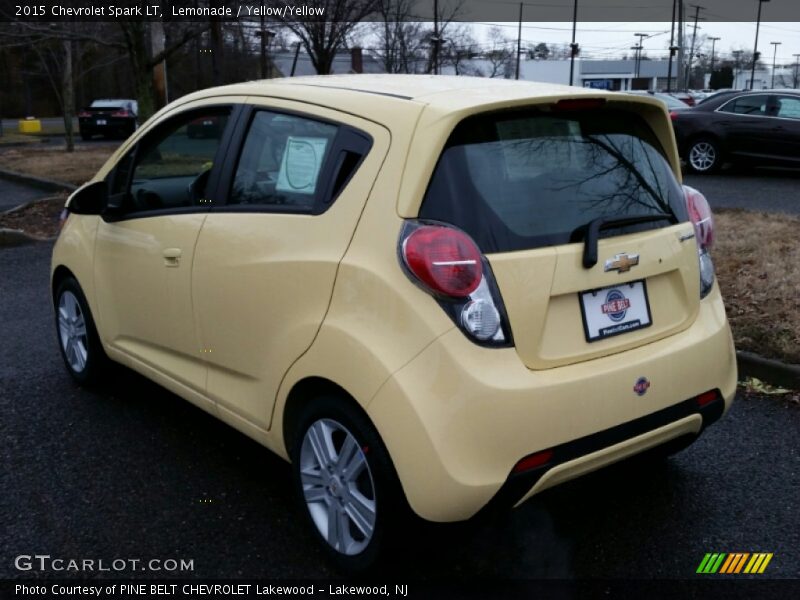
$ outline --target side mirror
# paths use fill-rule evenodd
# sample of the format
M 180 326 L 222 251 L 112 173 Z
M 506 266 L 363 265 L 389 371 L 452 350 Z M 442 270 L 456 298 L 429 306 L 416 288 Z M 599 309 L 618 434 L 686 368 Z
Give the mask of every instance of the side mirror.
M 106 210 L 108 203 L 108 187 L 105 181 L 97 181 L 88 183 L 81 187 L 72 194 L 67 202 L 66 207 L 69 212 L 77 214 L 94 215 L 100 215 Z

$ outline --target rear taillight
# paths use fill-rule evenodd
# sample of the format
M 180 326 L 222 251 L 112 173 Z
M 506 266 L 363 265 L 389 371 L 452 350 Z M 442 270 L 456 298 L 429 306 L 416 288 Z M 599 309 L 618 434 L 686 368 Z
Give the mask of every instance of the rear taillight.
M 86 118 L 91 116 L 91 114 L 87 111 L 81 111 L 78 113 L 78 117 L 81 118 Z
M 482 274 L 481 253 L 475 244 L 465 233 L 452 228 L 436 226 L 422 226 L 410 234 L 404 242 L 403 249 L 405 262 L 411 272 L 434 293 L 457 298 L 467 298 L 480 284 Z
M 129 112 L 125 109 L 121 109 L 113 112 L 111 114 L 112 117 L 126 117 L 130 116 Z
M 714 267 L 709 252 L 714 240 L 714 224 L 712 211 L 705 196 L 695 189 L 688 186 L 683 186 L 688 214 L 694 226 L 695 236 L 697 241 L 699 265 L 700 269 L 701 298 L 705 297 L 712 289 L 715 278 Z
M 510 334 L 507 327 L 501 300 L 488 263 L 473 240 L 463 231 L 448 225 L 433 222 L 407 221 L 401 232 L 399 244 L 402 265 L 411 279 L 425 291 L 435 297 L 445 311 L 459 328 L 475 341 L 487 345 L 508 345 Z
M 673 121 L 677 119 L 679 115 L 679 111 L 676 111 L 674 110 L 669 112 L 669 116 L 672 121 Z

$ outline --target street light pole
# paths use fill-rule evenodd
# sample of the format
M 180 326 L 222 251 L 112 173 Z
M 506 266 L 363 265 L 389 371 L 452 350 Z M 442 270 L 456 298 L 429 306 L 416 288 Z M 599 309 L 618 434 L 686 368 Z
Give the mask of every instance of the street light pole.
M 798 77 L 800 65 L 800 54 L 793 54 L 796 60 L 795 67 L 795 75 L 793 83 L 793 88 L 796 89 L 798 88 Z
M 756 64 L 759 58 L 758 47 L 758 40 L 762 7 L 762 3 L 771 1 L 769 0 L 758 0 L 757 23 L 754 46 L 752 65 L 751 70 L 750 89 L 754 89 L 754 81 Z
M 718 41 L 723 38 L 707 38 L 711 40 L 711 77 L 715 76 L 714 75 L 714 47 Z M 708 81 L 708 87 L 711 87 L 711 78 Z
M 772 41 L 774 42 L 770 42 L 774 47 L 773 59 L 772 68 L 771 85 L 771 89 L 774 89 L 775 85 L 775 74 L 776 62 L 777 46 L 783 42 L 776 42 Z
M 519 8 L 518 38 L 517 41 L 516 62 L 515 75 L 515 79 L 518 80 L 520 76 L 520 66 L 521 44 L 521 35 L 523 12 L 523 3 L 520 1 Z
M 569 85 L 572 86 L 574 81 L 574 69 L 575 59 L 578 52 L 578 46 L 576 43 L 576 32 L 577 18 L 578 0 L 574 0 L 573 11 L 572 41 L 570 46 L 571 52 Z

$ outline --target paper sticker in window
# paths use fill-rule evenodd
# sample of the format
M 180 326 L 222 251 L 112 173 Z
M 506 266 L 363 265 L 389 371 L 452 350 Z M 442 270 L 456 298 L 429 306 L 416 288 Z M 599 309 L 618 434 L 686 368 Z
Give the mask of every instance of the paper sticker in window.
M 282 159 L 276 185 L 276 191 L 288 193 L 309 194 L 314 194 L 328 142 L 326 138 L 288 136 Z

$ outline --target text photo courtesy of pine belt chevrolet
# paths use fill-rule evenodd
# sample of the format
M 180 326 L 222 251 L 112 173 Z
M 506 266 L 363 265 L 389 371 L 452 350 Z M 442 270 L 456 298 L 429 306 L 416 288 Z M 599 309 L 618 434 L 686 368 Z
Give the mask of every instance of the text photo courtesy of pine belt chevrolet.
M 336 564 L 350 570 L 368 568 L 403 536 L 403 524 L 418 518 L 439 523 L 466 520 L 485 510 L 518 505 L 536 493 L 644 451 L 672 453 L 688 445 L 731 406 L 737 379 L 735 353 L 710 253 L 715 230 L 708 203 L 698 191 L 681 185 L 679 159 L 667 109 L 659 99 L 561 86 L 463 77 L 346 75 L 263 81 L 210 89 L 183 97 L 155 115 L 118 149 L 92 180 L 73 194 L 52 258 L 52 292 L 60 346 L 66 367 L 77 383 L 90 386 L 109 371 L 109 360 L 128 366 L 217 417 L 289 460 L 310 529 Z M 188 141 L 189 126 L 207 121 L 218 123 L 220 134 Z

